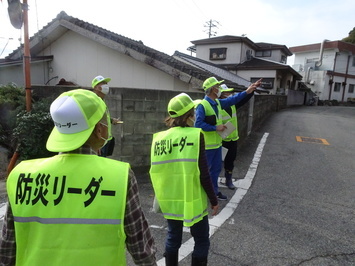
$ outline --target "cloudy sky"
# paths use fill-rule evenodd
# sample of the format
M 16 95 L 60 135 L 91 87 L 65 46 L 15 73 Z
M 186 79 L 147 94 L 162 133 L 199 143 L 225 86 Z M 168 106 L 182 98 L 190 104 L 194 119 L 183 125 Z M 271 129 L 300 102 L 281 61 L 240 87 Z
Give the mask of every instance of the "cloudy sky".
M 189 54 L 187 50 L 193 40 L 208 38 L 208 31 L 207 22 L 212 20 L 217 27 L 212 29 L 216 36 L 231 35 L 238 36 L 245 35 L 254 42 L 263 42 L 286 45 L 288 47 L 321 42 L 325 39 L 332 40 L 339 40 L 347 36 L 350 31 L 355 27 L 355 0 L 300 0 L 296 1 L 274 0 L 221 0 L 217 1 L 207 0 L 128 0 L 124 1 L 114 0 L 93 1 L 89 0 L 27 0 L 29 5 L 29 30 L 31 36 L 56 17 L 63 10 L 69 15 L 101 27 L 134 40 L 141 40 L 145 45 L 170 55 L 177 51 Z M 3 58 L 20 45 L 20 41 L 23 40 L 23 30 L 17 30 L 11 26 L 7 11 L 7 0 L 0 0 L 0 58 Z

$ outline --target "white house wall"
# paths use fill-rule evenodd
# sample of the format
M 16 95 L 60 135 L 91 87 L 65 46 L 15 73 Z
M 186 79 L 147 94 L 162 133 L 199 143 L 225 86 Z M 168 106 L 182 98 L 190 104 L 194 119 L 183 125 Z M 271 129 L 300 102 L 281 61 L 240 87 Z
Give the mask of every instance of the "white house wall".
M 314 67 L 314 63 L 319 60 L 320 51 L 296 53 L 295 57 L 294 66 L 304 78 L 303 81 L 308 82 L 307 85 L 314 92 L 318 95 L 320 100 L 330 100 L 345 101 L 349 98 L 355 98 L 355 93 L 349 93 L 349 84 L 355 84 L 355 78 L 347 78 L 346 81 L 345 92 L 342 84 L 339 92 L 334 92 L 334 87 L 335 83 L 341 83 L 345 82 L 345 77 L 335 76 L 333 78 L 333 82 L 330 86 L 329 81 L 330 76 L 327 75 L 327 71 L 333 71 L 336 73 L 348 74 L 349 75 L 355 75 L 355 66 L 352 65 L 353 56 L 346 52 L 338 52 L 338 49 L 329 49 L 324 51 L 322 61 L 322 65 L 318 67 Z M 304 80 L 307 78 L 307 70 L 312 64 L 313 66 L 309 72 L 309 76 L 308 80 Z M 307 61 L 313 61 L 313 64 L 308 62 Z M 351 57 L 348 65 L 349 56 Z M 349 69 L 347 71 L 347 64 Z M 334 60 L 335 56 L 337 60 Z
M 24 71 L 22 63 L 20 64 L 8 67 L 0 67 L 0 84 L 6 85 L 6 84 L 10 83 L 14 83 L 18 86 L 21 87 L 25 87 L 24 76 Z M 44 83 L 48 80 L 47 76 L 49 75 L 44 75 L 44 73 L 48 67 L 46 67 L 46 62 L 42 63 L 40 62 L 36 62 L 32 64 L 31 65 L 30 71 L 31 75 L 31 84 L 46 84 Z M 42 73 L 40 74 L 37 73 Z
M 258 58 L 269 60 L 277 62 L 281 62 L 281 59 L 282 55 L 285 55 L 287 59 L 287 57 L 283 52 L 282 54 L 281 50 L 271 50 L 271 56 L 255 56 Z
M 243 53 L 244 52 L 245 54 L 246 50 L 251 48 L 247 48 L 245 44 L 239 43 L 223 43 L 221 44 L 196 45 L 196 57 L 213 63 L 220 64 L 220 63 L 227 64 L 233 64 L 241 62 L 245 56 Z M 214 49 L 212 48 L 227 48 L 227 50 L 226 59 L 220 60 L 210 60 L 210 49 Z
M 347 53 L 342 52 L 344 53 L 339 53 L 339 54 L 336 59 L 335 70 L 335 72 L 346 73 L 346 69 L 348 64 L 348 73 L 347 74 L 351 75 L 355 75 L 355 66 L 353 66 L 353 58 L 355 55 L 350 55 Z M 350 57 L 349 63 L 348 63 L 349 55 Z
M 12 82 L 19 86 L 24 86 L 24 81 L 23 66 L 21 65 L 15 65 L 17 66 L 6 67 L 8 68 L 2 67 L 0 69 L 0 85 L 7 85 L 7 84 Z
M 298 53 L 295 55 L 294 66 L 298 66 L 301 65 L 301 69 L 303 69 L 303 71 L 307 71 L 306 67 L 307 63 L 307 60 L 313 60 L 314 62 L 319 60 L 319 51 L 317 52 L 308 52 Z M 320 67 L 317 67 L 317 70 L 329 70 L 333 71 L 334 65 L 334 58 L 337 51 L 335 50 L 324 50 L 322 64 Z M 346 73 L 346 68 L 348 60 L 348 53 L 338 52 L 336 59 L 334 72 Z M 352 64 L 352 59 L 351 57 L 349 64 L 348 74 L 355 75 L 355 68 Z M 300 69 L 295 69 L 298 70 Z
M 335 83 L 341 83 L 345 81 L 345 78 L 343 77 L 334 76 L 333 81 L 331 94 L 331 98 L 330 100 L 347 101 L 347 98 L 355 98 L 355 93 L 349 93 L 349 85 L 351 84 L 355 85 L 355 80 L 353 77 L 352 79 L 348 78 L 346 82 L 345 91 L 346 92 L 344 92 L 344 88 L 342 84 L 339 92 L 335 92 L 334 89 Z M 344 98 L 343 99 L 343 94 L 344 94 Z
M 109 86 L 114 87 L 139 88 L 144 89 L 180 90 L 183 89 L 188 90 L 188 85 L 183 82 L 178 82 L 171 76 L 157 69 L 123 54 L 87 39 L 73 32 L 70 31 L 48 48 L 53 55 L 59 54 L 61 56 L 55 56 L 53 69 L 58 68 L 58 76 L 74 82 L 83 86 L 91 86 L 91 79 L 99 74 L 113 78 L 112 79 Z M 66 63 L 71 61 L 71 64 Z
M 323 100 L 328 99 L 329 93 L 329 77 L 326 75 L 327 71 L 310 71 L 309 74 L 309 79 L 310 83 L 307 83 L 307 87 L 311 88 L 312 91 L 318 96 L 320 100 Z M 301 70 L 300 74 L 304 77 L 306 76 L 306 72 Z
M 299 66 L 300 68 L 295 70 L 306 71 L 308 66 L 313 64 L 317 61 L 319 61 L 319 51 L 315 51 L 313 52 L 309 52 L 297 53 L 295 56 L 294 62 L 294 66 Z M 322 64 L 319 68 L 319 69 L 324 70 L 330 70 L 333 68 L 334 58 L 334 53 L 336 53 L 332 50 L 324 51 L 323 56 Z
M 281 56 L 284 55 L 281 51 L 282 50 L 272 50 L 271 57 L 263 57 L 264 59 L 271 60 L 277 62 L 281 62 Z

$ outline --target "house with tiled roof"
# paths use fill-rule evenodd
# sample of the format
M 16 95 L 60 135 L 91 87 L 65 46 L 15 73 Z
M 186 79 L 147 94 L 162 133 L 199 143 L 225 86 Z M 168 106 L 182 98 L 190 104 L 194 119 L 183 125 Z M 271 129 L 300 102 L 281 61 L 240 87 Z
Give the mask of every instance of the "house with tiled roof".
M 212 64 L 219 68 L 223 68 L 231 73 L 236 75 L 241 79 L 253 82 L 263 77 L 262 87 L 269 93 L 274 94 L 288 94 L 288 90 L 299 90 L 298 82 L 303 78 L 300 74 L 287 64 L 287 57 L 292 55 L 292 52 L 284 45 L 265 43 L 255 43 L 246 37 L 234 36 L 228 35 L 193 41 L 194 46 L 191 50 L 196 53 L 196 58 Z M 187 60 L 191 61 L 192 59 Z

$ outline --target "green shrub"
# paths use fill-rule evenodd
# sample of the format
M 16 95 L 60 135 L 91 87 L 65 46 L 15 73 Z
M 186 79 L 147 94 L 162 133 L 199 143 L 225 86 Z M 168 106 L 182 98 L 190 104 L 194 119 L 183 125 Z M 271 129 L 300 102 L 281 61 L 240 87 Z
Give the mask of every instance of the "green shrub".
M 333 99 L 332 101 L 331 99 L 332 106 L 338 106 L 339 104 L 338 100 Z
M 17 85 L 12 83 L 5 86 L 0 86 L 0 145 L 7 149 L 10 157 L 17 150 L 19 153 L 19 159 L 24 160 L 50 156 L 54 154 L 46 150 L 46 141 L 53 127 L 53 122 L 50 116 L 49 107 L 53 99 L 51 98 L 39 99 L 32 103 L 32 107 L 30 112 L 26 112 L 26 99 L 25 90 L 16 86 Z
M 14 142 L 17 146 L 21 161 L 22 160 L 39 158 L 52 156 L 55 153 L 49 152 L 46 148 L 46 142 L 48 137 L 50 133 L 53 128 L 53 122 L 50 115 L 49 111 L 49 107 L 51 102 L 49 99 L 42 99 L 37 102 L 33 103 L 31 112 L 21 111 L 17 116 L 17 120 L 16 127 L 13 131 Z
M 0 87 L 0 145 L 6 148 L 11 152 L 13 151 L 13 147 L 11 146 L 12 132 L 16 125 L 16 116 L 20 111 L 25 109 L 25 90 L 16 86 L 17 85 L 13 83 L 9 83 L 8 85 Z

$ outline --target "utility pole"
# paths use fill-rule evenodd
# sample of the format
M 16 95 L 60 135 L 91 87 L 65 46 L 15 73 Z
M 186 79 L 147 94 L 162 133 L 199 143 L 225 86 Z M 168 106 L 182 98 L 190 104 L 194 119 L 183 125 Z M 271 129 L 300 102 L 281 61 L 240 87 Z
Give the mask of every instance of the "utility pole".
M 28 19 L 28 7 L 27 0 L 23 0 L 23 13 L 24 25 L 23 23 L 24 29 L 24 55 L 23 59 L 24 71 L 25 84 L 26 96 L 26 110 L 27 112 L 31 111 L 31 102 L 32 98 L 31 91 L 31 85 L 30 64 L 30 55 L 29 40 Z
M 25 82 L 26 102 L 26 112 L 30 112 L 32 108 L 32 104 L 31 102 L 32 98 L 31 87 L 30 62 L 30 54 L 29 41 L 28 18 L 28 5 L 27 0 L 23 0 L 23 4 L 20 6 L 22 10 L 22 14 L 19 19 L 20 23 L 19 25 L 15 25 L 21 28 L 23 25 L 24 31 L 24 45 L 23 68 Z M 9 163 L 7 170 L 7 176 L 11 172 L 14 167 L 19 156 L 18 146 Z M 18 0 L 12 2 L 19 3 L 21 2 Z M 9 14 L 11 18 L 12 14 Z
M 214 37 L 212 36 L 216 36 L 217 32 L 212 30 L 214 28 L 218 28 L 216 24 L 216 23 L 218 24 L 220 23 L 214 20 L 210 19 L 211 20 L 207 21 L 205 25 L 203 26 L 209 29 L 207 30 L 209 38 Z

